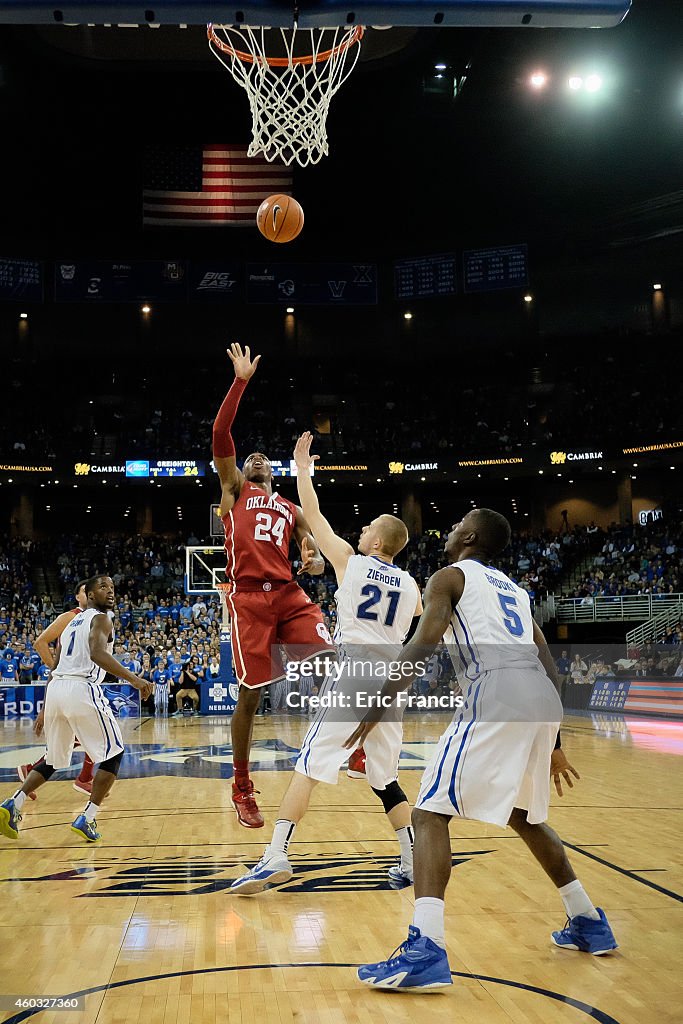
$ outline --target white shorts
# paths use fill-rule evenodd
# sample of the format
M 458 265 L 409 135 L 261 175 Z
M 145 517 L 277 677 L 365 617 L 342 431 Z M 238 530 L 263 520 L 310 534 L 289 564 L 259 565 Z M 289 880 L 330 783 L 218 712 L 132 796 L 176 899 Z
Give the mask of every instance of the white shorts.
M 47 689 L 44 709 L 45 713 L 46 763 L 57 769 L 69 768 L 76 736 L 92 761 L 97 764 L 123 752 L 124 747 L 119 725 L 99 685 L 90 683 L 83 678 L 54 677 Z
M 498 699 L 508 673 L 485 673 L 500 677 L 494 681 L 484 678 L 470 686 L 465 709 L 459 713 L 441 737 L 434 754 L 425 771 L 415 806 L 425 811 L 477 820 L 505 827 L 514 807 L 526 810 L 528 823 L 535 824 L 545 821 L 548 815 L 550 792 L 550 761 L 561 719 L 561 705 L 552 684 L 544 682 L 527 705 L 535 707 L 544 721 L 523 721 L 516 717 L 511 705 L 504 704 Z
M 336 784 L 340 768 L 347 760 L 351 752 L 343 745 L 358 724 L 358 716 L 331 706 L 330 708 L 321 708 L 307 731 L 295 766 L 295 770 L 317 781 Z M 380 721 L 366 738 L 363 745 L 366 756 L 366 777 L 370 786 L 381 791 L 398 778 L 398 765 L 402 744 L 402 721 Z M 347 693 L 351 699 L 359 685 L 352 680 L 342 678 L 333 687 L 326 683 L 321 690 L 321 696 L 333 689 L 336 694 Z

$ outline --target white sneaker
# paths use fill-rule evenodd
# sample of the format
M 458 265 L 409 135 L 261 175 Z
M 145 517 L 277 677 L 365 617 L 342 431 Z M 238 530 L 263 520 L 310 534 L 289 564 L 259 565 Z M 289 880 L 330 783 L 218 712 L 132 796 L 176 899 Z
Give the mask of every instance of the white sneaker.
M 390 882 L 400 888 L 406 887 L 412 884 L 414 880 L 412 867 L 409 869 L 404 868 L 401 861 L 389 868 L 388 875 Z
M 231 893 L 241 895 L 250 895 L 260 893 L 268 887 L 287 882 L 293 875 L 293 869 L 285 854 L 277 853 L 270 854 L 268 848 L 259 862 L 247 873 L 234 881 L 229 889 Z

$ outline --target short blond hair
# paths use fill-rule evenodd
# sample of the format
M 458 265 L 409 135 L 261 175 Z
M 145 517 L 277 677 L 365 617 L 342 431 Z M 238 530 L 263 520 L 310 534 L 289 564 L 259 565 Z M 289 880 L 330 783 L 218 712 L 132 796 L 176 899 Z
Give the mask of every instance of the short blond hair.
M 409 533 L 406 524 L 400 519 L 390 514 L 384 514 L 379 516 L 377 521 L 382 542 L 382 547 L 385 552 L 393 557 L 396 555 L 407 545 L 409 538 Z

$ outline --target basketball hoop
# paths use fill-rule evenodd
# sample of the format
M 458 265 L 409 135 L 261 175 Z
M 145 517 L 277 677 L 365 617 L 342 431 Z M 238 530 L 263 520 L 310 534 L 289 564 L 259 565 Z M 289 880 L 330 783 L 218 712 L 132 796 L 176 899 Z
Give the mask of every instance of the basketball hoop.
M 280 158 L 287 166 L 296 160 L 302 167 L 314 164 L 329 153 L 326 129 L 326 122 L 331 99 L 354 69 L 360 53 L 360 43 L 365 30 L 360 26 L 329 28 L 299 29 L 296 24 L 290 29 L 270 29 L 246 26 L 237 27 L 208 24 L 207 31 L 210 49 L 248 95 L 252 118 L 252 139 L 247 156 L 263 155 L 268 162 Z

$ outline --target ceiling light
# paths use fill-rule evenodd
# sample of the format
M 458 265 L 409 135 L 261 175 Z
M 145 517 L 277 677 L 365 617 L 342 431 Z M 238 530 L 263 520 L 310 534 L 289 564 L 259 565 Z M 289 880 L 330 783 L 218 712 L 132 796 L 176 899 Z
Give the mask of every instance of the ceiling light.
M 535 89 L 542 89 L 547 83 L 548 79 L 546 74 L 542 71 L 536 71 L 529 77 L 529 84 Z
M 596 92 L 602 87 L 603 83 L 602 77 L 599 74 L 593 73 L 587 76 L 585 80 L 585 87 L 587 92 Z

